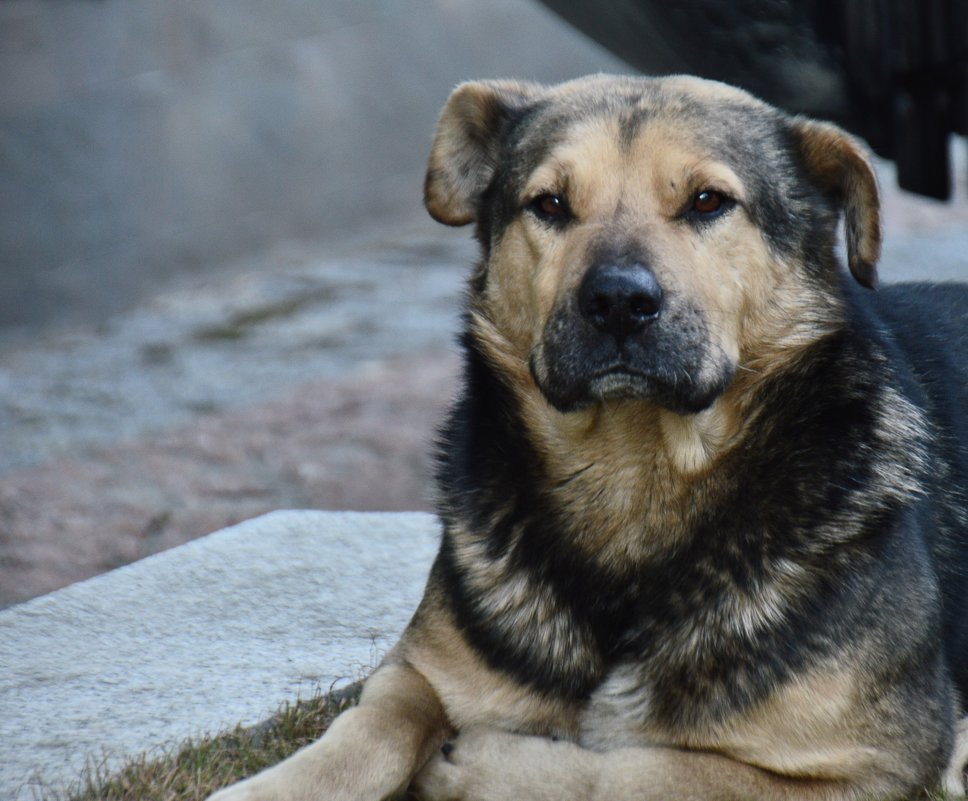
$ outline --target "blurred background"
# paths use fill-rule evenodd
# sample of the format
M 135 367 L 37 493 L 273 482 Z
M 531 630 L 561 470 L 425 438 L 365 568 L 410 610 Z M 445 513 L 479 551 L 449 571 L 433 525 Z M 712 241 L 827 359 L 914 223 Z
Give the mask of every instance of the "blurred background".
M 849 123 L 890 159 L 910 146 L 910 100 L 888 97 L 889 126 L 856 86 L 848 55 L 888 46 L 856 32 L 849 20 L 826 22 L 824 38 L 805 45 L 802 25 L 817 21 L 821 3 L 730 3 L 735 14 L 700 18 L 711 43 L 691 50 L 676 43 L 700 19 L 684 4 L 663 16 L 663 4 L 620 2 L 598 4 L 550 3 L 562 16 L 533 0 L 277 0 L 3 0 L 0 4 L 0 605 L 12 604 L 275 508 L 430 509 L 430 446 L 435 426 L 456 389 L 456 347 L 462 280 L 477 254 L 469 230 L 448 230 L 428 220 L 421 204 L 423 171 L 436 115 L 456 82 L 478 77 L 516 77 L 552 83 L 596 71 L 687 70 L 744 83 L 775 102 Z M 901 174 L 904 185 L 953 199 L 946 202 L 899 190 L 895 163 L 879 160 L 888 233 L 881 273 L 886 278 L 968 279 L 965 143 L 953 129 L 923 133 L 931 184 Z M 932 72 L 917 86 L 937 87 L 965 51 L 949 52 L 925 34 Z

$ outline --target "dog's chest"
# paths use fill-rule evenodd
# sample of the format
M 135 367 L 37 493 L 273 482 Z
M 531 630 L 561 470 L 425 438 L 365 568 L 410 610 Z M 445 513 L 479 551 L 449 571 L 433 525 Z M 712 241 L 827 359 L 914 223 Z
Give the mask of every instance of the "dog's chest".
M 606 708 L 628 719 L 633 727 L 652 721 L 661 725 L 697 725 L 711 718 L 722 718 L 756 700 L 792 666 L 778 656 L 790 632 L 783 595 L 774 587 L 763 585 L 754 597 L 736 590 L 725 571 L 712 569 L 700 556 L 684 565 L 662 564 L 624 582 L 605 582 L 577 563 L 562 571 L 525 571 L 511 560 L 494 561 L 480 558 L 483 552 L 450 568 L 449 584 L 459 625 L 468 640 L 493 668 L 545 693 L 588 703 L 590 721 Z M 466 547 L 454 549 L 458 559 L 470 552 Z
M 653 714 L 654 687 L 642 674 L 640 666 L 629 663 L 623 663 L 613 668 L 591 696 L 579 723 L 579 741 L 584 747 L 601 751 L 624 747 L 642 746 L 651 742 L 650 731 Z

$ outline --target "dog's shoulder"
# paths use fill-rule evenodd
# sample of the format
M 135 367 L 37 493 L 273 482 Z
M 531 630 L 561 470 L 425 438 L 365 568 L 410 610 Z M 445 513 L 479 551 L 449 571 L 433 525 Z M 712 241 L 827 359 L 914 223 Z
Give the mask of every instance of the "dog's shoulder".
M 915 368 L 928 380 L 942 380 L 949 391 L 963 397 L 968 381 L 968 284 L 942 282 L 938 283 L 909 283 L 887 284 L 874 293 L 868 293 L 867 304 L 881 324 L 883 329 Z
M 923 520 L 919 530 L 934 563 L 943 596 L 944 644 L 956 684 L 964 691 L 968 688 L 968 490 L 968 352 L 968 285 L 956 283 L 890 284 L 852 305 L 854 319 L 871 320 L 883 338 L 899 388 L 920 406 L 932 436 L 930 455 L 923 477 L 925 496 L 918 509 Z

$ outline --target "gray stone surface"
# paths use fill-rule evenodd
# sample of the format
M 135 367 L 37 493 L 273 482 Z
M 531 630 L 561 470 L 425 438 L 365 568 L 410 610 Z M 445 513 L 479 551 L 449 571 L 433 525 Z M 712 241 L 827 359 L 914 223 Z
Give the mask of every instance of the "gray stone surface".
M 123 757 L 199 734 L 264 720 L 284 701 L 354 680 L 369 672 L 398 637 L 417 604 L 440 536 L 436 520 L 428 514 L 329 513 L 301 511 L 269 514 L 96 578 L 0 612 L 0 800 L 30 799 L 32 785 L 64 786 L 77 779 L 89 759 L 115 764 Z

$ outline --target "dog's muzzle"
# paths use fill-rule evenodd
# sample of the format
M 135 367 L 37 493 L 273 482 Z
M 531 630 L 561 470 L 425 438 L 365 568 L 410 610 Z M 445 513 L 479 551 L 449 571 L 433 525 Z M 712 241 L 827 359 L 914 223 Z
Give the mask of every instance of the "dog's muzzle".
M 653 271 L 642 262 L 605 259 L 590 266 L 572 295 L 561 300 L 546 322 L 540 342 L 530 356 L 531 373 L 546 399 L 562 413 L 610 400 L 639 400 L 654 403 L 679 413 L 693 413 L 708 407 L 723 390 L 732 375 L 732 365 L 720 350 L 711 345 L 704 315 L 681 294 L 664 289 Z

